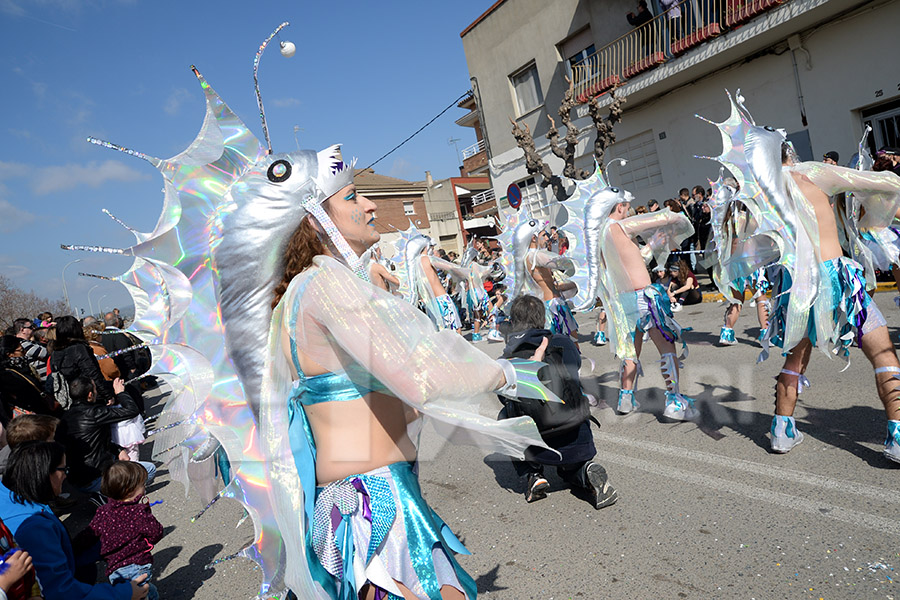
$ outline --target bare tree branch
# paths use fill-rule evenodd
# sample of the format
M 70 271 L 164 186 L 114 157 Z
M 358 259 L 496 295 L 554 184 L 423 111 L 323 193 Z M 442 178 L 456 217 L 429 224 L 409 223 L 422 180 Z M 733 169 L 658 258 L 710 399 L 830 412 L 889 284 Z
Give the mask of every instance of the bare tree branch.
M 62 300 L 50 301 L 37 295 L 32 291 L 27 292 L 17 287 L 9 277 L 0 275 L 0 328 L 4 330 L 12 325 L 14 320 L 18 318 L 27 318 L 32 319 L 42 312 L 48 311 L 55 315 L 67 314 L 68 310 Z
M 554 119 L 548 115 L 550 126 L 547 135 L 550 149 L 553 155 L 563 160 L 564 168 L 560 175 L 554 174 L 550 168 L 536 150 L 533 137 L 526 123 L 522 129 L 511 117 L 512 133 L 517 144 L 525 152 L 526 170 L 531 175 L 540 175 L 542 188 L 551 187 L 557 200 L 565 200 L 567 196 L 565 185 L 565 180 L 582 180 L 588 178 L 594 170 L 577 169 L 575 163 L 579 130 L 574 124 L 571 116 L 578 103 L 575 97 L 573 81 L 566 77 L 568 86 L 558 110 L 560 122 L 566 129 L 566 134 L 561 143 L 559 130 Z M 596 135 L 593 154 L 599 164 L 603 164 L 606 149 L 615 142 L 616 137 L 613 128 L 621 120 L 625 98 L 615 95 L 615 89 L 611 93 L 613 101 L 609 108 L 609 115 L 603 118 L 597 97 L 592 98 L 588 106 L 589 112 Z

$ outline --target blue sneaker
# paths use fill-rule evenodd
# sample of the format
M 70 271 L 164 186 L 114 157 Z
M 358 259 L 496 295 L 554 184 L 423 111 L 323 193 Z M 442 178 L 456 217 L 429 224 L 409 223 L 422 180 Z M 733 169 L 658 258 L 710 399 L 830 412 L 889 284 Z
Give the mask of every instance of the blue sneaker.
M 900 421 L 896 420 L 888 420 L 888 431 L 887 438 L 885 442 L 884 453 L 885 457 L 894 462 L 900 463 Z
M 722 326 L 720 334 L 719 343 L 720 346 L 732 346 L 737 344 L 734 329 Z
M 804 435 L 797 428 L 794 418 L 780 415 L 774 415 L 770 430 L 771 436 L 771 448 L 773 452 L 784 454 L 803 441 Z
M 694 400 L 679 393 L 666 392 L 666 404 L 663 415 L 669 419 L 681 421 L 692 420 L 699 416 L 699 412 L 694 406 Z
M 474 342 L 472 343 L 482 341 L 483 339 L 482 335 L 479 333 L 473 333 L 471 337 L 471 341 Z
M 630 390 L 620 389 L 618 396 L 617 412 L 621 414 L 628 414 L 636 410 L 640 405 L 634 400 L 634 390 Z

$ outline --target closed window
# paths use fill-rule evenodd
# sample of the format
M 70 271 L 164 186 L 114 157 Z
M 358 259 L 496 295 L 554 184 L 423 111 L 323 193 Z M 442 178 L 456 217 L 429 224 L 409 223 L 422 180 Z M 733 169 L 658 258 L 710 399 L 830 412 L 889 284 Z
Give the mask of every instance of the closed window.
M 543 104 L 543 99 L 536 65 L 533 63 L 514 74 L 510 76 L 517 104 L 519 115 L 525 114 Z
M 404 214 L 405 215 L 409 216 L 410 215 L 415 215 L 414 204 L 411 200 L 407 202 L 403 202 Z

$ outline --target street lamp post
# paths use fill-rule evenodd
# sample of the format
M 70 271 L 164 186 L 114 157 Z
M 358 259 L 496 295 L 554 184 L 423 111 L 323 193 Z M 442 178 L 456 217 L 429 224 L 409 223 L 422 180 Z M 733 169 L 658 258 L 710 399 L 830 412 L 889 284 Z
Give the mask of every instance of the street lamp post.
M 68 308 L 70 312 L 74 312 L 73 311 L 66 285 L 65 272 L 68 267 L 73 264 L 84 260 L 79 258 L 69 262 L 62 269 L 61 278 L 62 276 L 62 283 L 65 301 Z
M 92 316 L 94 312 L 93 309 L 93 305 L 91 301 L 91 293 L 101 284 L 96 284 L 96 285 L 92 287 L 89 291 L 87 295 L 88 296 L 89 308 L 91 314 Z
M 103 314 L 102 307 L 102 302 L 108 295 L 109 294 L 104 294 L 98 301 L 98 318 L 102 320 L 102 312 Z

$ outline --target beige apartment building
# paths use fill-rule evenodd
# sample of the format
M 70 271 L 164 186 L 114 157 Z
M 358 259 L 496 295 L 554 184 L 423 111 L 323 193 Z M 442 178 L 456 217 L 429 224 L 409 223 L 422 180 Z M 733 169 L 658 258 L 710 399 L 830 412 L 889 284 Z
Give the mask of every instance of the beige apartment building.
M 545 135 L 567 87 L 566 78 L 573 78 L 579 103 L 577 125 L 585 129 L 578 146 L 579 166 L 590 166 L 593 138 L 586 102 L 598 95 L 601 106 L 609 104 L 611 88 L 628 97 L 622 122 L 616 126 L 617 143 L 607 150 L 606 160 L 619 157 L 629 160 L 623 168 L 610 167 L 610 180 L 634 192 L 638 202 L 675 197 L 679 188 L 702 184 L 718 176 L 717 164 L 694 157 L 719 153 L 722 144 L 717 129 L 695 118 L 695 113 L 720 122 L 729 115 L 725 91 L 741 89 L 746 105 L 758 123 L 785 129 L 803 159 L 820 161 L 824 153 L 836 149 L 844 165 L 852 158 L 866 123 L 873 125 L 872 149 L 900 145 L 900 65 L 897 58 L 896 32 L 900 21 L 900 0 L 684 0 L 663 13 L 658 0 L 649 0 L 652 19 L 636 28 L 625 17 L 638 9 L 636 0 L 498 0 L 461 33 L 473 89 L 472 113 L 457 122 L 476 127 L 477 144 L 471 150 L 485 163 L 502 209 L 509 184 L 518 183 L 525 201 L 540 212 L 548 197 L 525 168 L 523 154 L 512 137 L 509 118 L 532 128 L 537 148 L 558 172 L 563 164 L 550 153 Z

